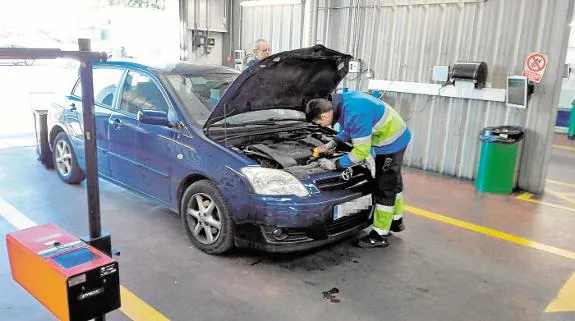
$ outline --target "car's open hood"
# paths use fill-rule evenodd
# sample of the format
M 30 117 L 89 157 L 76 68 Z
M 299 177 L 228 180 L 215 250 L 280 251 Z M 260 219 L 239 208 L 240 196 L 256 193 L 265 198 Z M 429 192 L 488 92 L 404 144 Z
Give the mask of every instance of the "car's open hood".
M 233 82 L 218 102 L 204 127 L 209 127 L 214 123 L 230 116 L 252 111 L 270 109 L 291 109 L 303 111 L 308 101 L 317 98 L 327 98 L 330 93 L 334 91 L 339 83 L 348 73 L 348 65 L 352 56 L 329 49 L 321 45 L 278 53 L 263 60 L 246 70 Z

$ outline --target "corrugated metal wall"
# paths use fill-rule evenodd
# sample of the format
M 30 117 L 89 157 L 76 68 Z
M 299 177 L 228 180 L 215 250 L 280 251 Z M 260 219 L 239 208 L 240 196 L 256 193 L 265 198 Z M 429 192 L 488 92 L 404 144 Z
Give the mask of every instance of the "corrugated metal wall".
M 302 5 L 281 5 L 279 6 L 249 7 L 241 8 L 241 31 L 240 48 L 245 49 L 251 52 L 257 39 L 265 39 L 269 41 L 273 52 L 278 52 L 302 47 L 301 46 L 303 18 L 302 11 Z
M 197 17 L 197 27 L 200 30 L 204 30 L 208 29 L 215 32 L 227 32 L 228 28 L 226 24 L 227 11 L 227 7 L 228 0 L 187 0 L 188 12 L 188 27 L 191 29 L 196 27 L 196 22 L 194 18 Z M 197 12 L 194 10 L 197 9 Z
M 463 99 L 454 99 L 405 94 L 387 95 L 387 98 L 408 121 L 414 137 L 406 156 L 406 163 L 410 166 L 470 179 L 475 177 L 479 151 L 478 133 L 482 127 L 508 124 L 525 126 L 527 133 L 519 180 L 520 188 L 539 193 L 544 186 L 551 146 L 554 120 L 561 81 L 561 71 L 564 64 L 574 0 L 506 0 L 468 1 L 464 3 L 417 5 L 396 5 L 400 3 L 422 3 L 421 0 L 383 1 L 363 0 L 320 0 L 317 28 L 317 40 L 328 47 L 352 54 L 364 61 L 364 68 L 372 69 L 376 79 L 404 81 L 431 82 L 431 68 L 435 65 L 451 65 L 458 60 L 485 61 L 489 64 L 489 81 L 494 88 L 505 88 L 506 76 L 521 73 L 525 57 L 532 52 L 542 52 L 549 55 L 549 65 L 542 84 L 538 86 L 527 110 L 509 109 L 502 103 Z M 276 18 L 278 10 L 301 11 L 301 6 L 290 6 L 282 9 L 269 7 L 244 9 L 242 17 L 242 45 L 246 44 L 245 36 L 260 34 L 275 43 L 285 43 L 287 39 L 296 39 L 301 33 L 301 27 L 277 29 L 276 25 L 293 26 L 294 22 Z M 367 79 L 347 80 L 344 85 L 353 88 L 367 89 Z M 298 47 L 298 43 L 290 41 L 288 46 L 273 47 L 275 51 Z

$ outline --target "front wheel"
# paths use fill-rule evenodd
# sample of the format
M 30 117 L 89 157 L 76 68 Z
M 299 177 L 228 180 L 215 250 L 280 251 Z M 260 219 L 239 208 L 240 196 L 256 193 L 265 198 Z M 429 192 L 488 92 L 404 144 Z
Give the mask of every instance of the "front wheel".
M 70 184 L 78 184 L 84 180 L 85 176 L 79 165 L 74 151 L 68 137 L 65 132 L 59 132 L 53 142 L 53 150 L 54 164 L 59 177 L 63 182 Z
M 207 180 L 203 180 L 194 183 L 188 187 L 183 196 L 180 209 L 183 225 L 187 235 L 191 241 L 196 247 L 205 252 L 211 254 L 220 254 L 225 252 L 232 248 L 234 244 L 234 225 L 229 213 L 228 205 L 223 196 L 216 186 L 211 182 Z

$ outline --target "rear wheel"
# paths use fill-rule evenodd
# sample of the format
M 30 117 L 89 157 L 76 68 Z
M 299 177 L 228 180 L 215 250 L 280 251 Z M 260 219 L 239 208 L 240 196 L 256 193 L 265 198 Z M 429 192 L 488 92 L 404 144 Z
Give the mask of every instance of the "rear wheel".
M 216 186 L 211 182 L 207 180 L 203 180 L 194 183 L 188 187 L 183 196 L 180 211 L 184 228 L 190 240 L 196 247 L 205 252 L 211 254 L 220 254 L 225 252 L 233 247 L 234 235 L 234 226 L 229 213 L 228 205 L 223 196 Z
M 59 132 L 53 142 L 53 149 L 54 165 L 61 180 L 69 184 L 77 184 L 84 180 L 85 176 L 79 165 L 74 151 L 68 137 L 65 132 Z

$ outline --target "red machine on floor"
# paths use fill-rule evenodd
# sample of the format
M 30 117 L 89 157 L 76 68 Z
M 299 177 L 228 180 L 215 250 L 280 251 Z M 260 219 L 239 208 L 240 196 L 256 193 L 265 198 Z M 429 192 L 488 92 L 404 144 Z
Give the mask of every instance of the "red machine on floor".
M 105 314 L 120 307 L 120 296 L 118 262 L 72 235 L 51 224 L 45 224 L 7 234 L 7 247 L 13 279 L 31 294 L 58 318 L 66 321 L 89 320 Z

